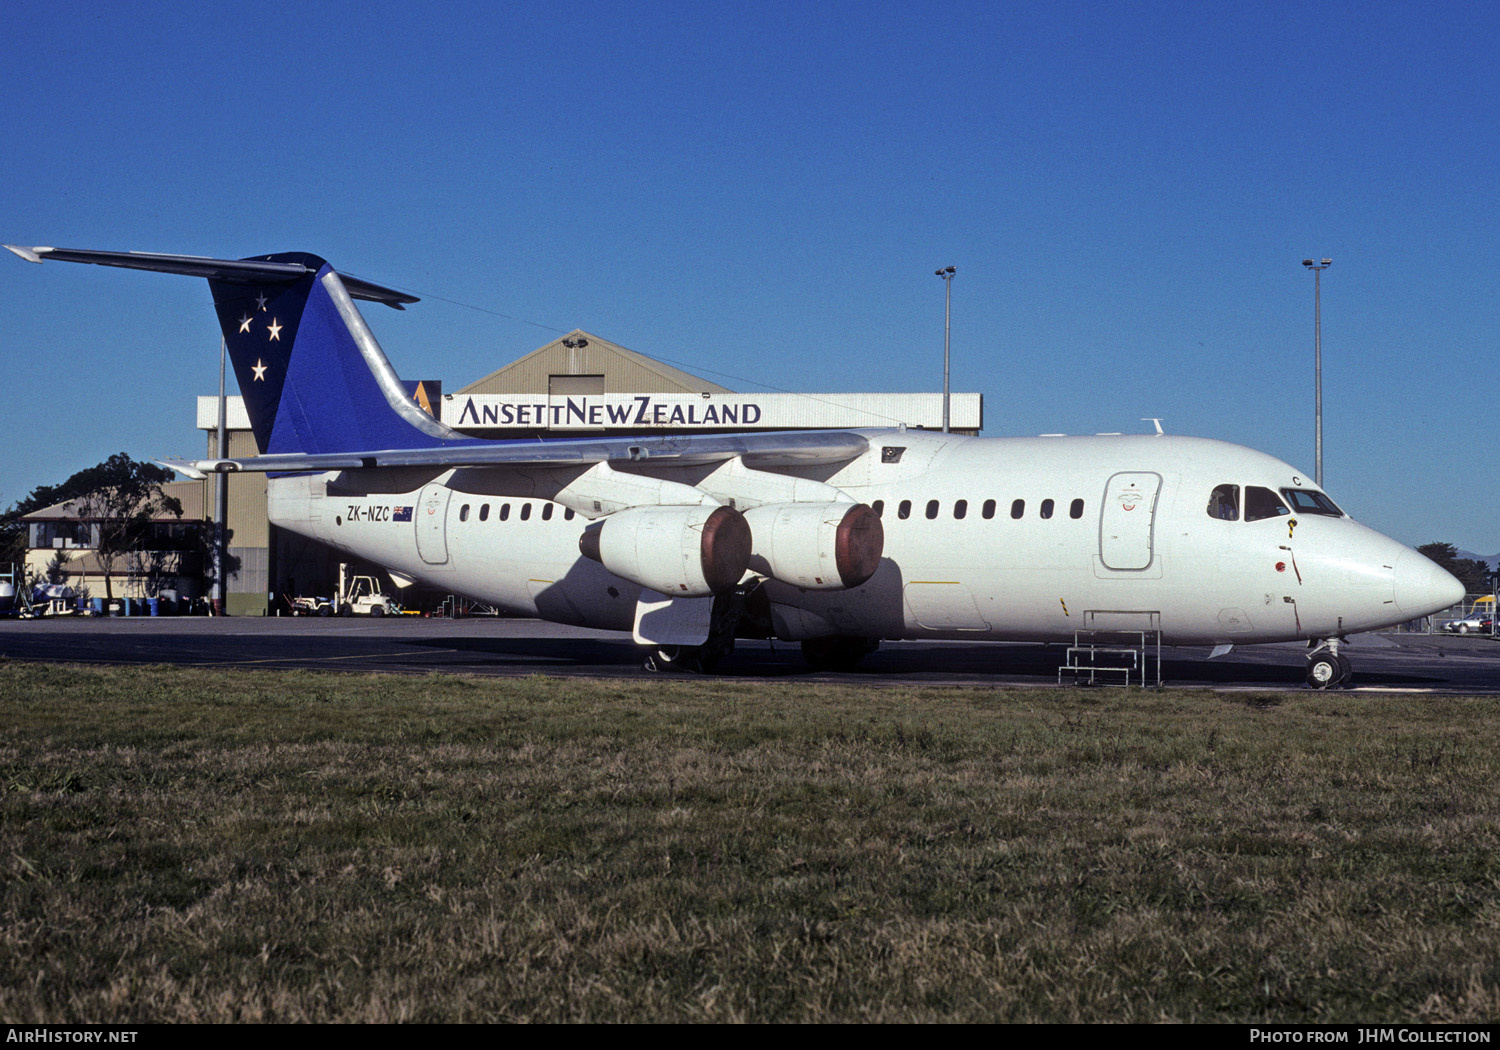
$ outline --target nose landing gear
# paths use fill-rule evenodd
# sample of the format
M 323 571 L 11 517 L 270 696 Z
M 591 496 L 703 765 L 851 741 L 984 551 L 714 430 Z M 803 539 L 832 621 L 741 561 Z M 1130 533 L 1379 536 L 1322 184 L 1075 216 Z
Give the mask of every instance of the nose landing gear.
M 1341 638 L 1328 638 L 1320 641 L 1314 640 L 1310 643 L 1316 647 L 1309 653 L 1306 677 L 1307 683 L 1311 688 L 1323 690 L 1340 687 L 1348 683 L 1352 676 L 1352 666 L 1348 658 L 1339 652 Z

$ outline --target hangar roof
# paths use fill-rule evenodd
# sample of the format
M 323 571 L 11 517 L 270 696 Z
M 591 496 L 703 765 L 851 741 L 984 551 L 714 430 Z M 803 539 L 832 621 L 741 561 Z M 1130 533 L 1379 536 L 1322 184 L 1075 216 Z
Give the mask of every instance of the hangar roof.
M 498 394 L 547 392 L 551 376 L 603 375 L 603 393 L 729 393 L 727 388 L 579 329 L 574 330 L 455 392 L 459 394 Z

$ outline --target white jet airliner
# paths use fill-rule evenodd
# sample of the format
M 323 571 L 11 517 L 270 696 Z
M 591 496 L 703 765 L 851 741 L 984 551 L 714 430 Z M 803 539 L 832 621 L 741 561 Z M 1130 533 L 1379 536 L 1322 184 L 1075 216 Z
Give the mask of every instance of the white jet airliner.
M 415 297 L 338 273 L 319 257 L 293 252 L 242 260 L 7 246 L 23 259 L 89 263 L 206 277 L 262 456 L 192 463 L 202 472 L 261 471 L 267 474 L 272 523 L 387 568 L 394 579 L 467 595 L 512 612 L 577 625 L 633 632 L 656 666 L 710 667 L 742 636 L 798 641 L 814 667 L 851 667 L 883 639 L 978 639 L 1071 642 L 1081 626 L 1149 627 L 1165 644 L 1227 646 L 1293 640 L 1309 642 L 1308 682 L 1319 689 L 1348 681 L 1344 637 L 1430 615 L 1462 599 L 1460 581 L 1417 552 L 1356 523 L 1299 471 L 1269 456 L 1224 442 L 1167 435 L 980 439 L 906 429 L 494 441 L 463 436 L 422 411 L 405 390 L 355 305 L 356 298 L 401 308 Z

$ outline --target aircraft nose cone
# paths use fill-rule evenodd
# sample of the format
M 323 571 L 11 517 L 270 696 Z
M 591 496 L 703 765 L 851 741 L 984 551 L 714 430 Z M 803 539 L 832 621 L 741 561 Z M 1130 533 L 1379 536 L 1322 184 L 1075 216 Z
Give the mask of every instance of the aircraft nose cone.
M 1432 614 L 1462 602 L 1466 590 L 1457 578 L 1418 552 L 1407 549 L 1398 560 L 1394 572 L 1394 600 L 1406 618 L 1413 619 Z

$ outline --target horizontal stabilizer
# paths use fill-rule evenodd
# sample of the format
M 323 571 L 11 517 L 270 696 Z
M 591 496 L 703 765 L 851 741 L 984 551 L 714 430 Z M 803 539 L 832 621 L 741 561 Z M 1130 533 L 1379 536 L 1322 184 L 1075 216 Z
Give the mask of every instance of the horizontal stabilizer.
M 207 278 L 232 283 L 291 283 L 316 272 L 316 268 L 297 262 L 248 259 L 242 260 L 224 260 L 193 256 L 39 247 L 3 246 L 22 259 L 38 263 L 50 260 L 83 263 Z M 383 303 L 396 309 L 404 309 L 404 305 L 421 301 L 416 297 L 344 274 L 339 275 L 352 298 Z
M 154 462 L 186 477 L 191 480 L 200 481 L 206 479 L 207 474 L 194 464 L 177 458 L 155 459 Z

